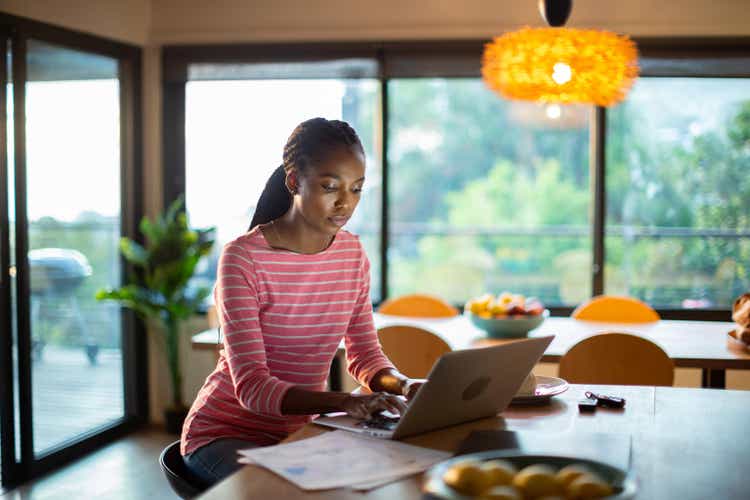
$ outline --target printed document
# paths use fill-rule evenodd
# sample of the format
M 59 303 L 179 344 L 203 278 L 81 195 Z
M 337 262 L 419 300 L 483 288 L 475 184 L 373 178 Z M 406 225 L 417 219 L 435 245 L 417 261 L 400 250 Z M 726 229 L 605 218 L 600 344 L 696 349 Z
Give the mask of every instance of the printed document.
M 239 462 L 253 464 L 266 468 L 290 481 L 304 490 L 317 490 L 344 487 L 367 489 L 413 474 L 421 472 L 434 464 L 450 457 L 450 453 L 411 445 L 396 441 L 375 438 L 341 430 L 337 430 L 306 439 L 267 447 L 240 450 Z

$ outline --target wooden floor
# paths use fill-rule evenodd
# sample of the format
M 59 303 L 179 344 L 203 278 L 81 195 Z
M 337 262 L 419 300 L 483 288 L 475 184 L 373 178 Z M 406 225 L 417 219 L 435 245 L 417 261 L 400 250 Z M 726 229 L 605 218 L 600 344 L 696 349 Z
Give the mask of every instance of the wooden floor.
M 42 359 L 34 360 L 33 365 L 32 380 L 34 436 L 34 452 L 39 454 L 61 443 L 98 427 L 109 424 L 124 415 L 123 365 L 121 351 L 112 349 L 102 350 L 95 365 L 89 363 L 82 348 L 51 346 L 46 346 Z
M 164 446 L 178 438 L 174 435 L 167 434 L 158 429 L 149 429 L 132 434 L 113 443 L 81 459 L 43 477 L 0 495 L 0 500 L 64 499 L 68 500 L 89 498 L 104 499 L 169 499 L 176 498 L 162 472 L 158 463 L 158 457 Z

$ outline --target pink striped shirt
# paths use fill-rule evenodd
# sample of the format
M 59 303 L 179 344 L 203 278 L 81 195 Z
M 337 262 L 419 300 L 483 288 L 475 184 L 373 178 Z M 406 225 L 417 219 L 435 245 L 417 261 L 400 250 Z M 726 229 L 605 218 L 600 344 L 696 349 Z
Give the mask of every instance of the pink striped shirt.
M 317 391 L 325 390 L 330 366 L 342 337 L 345 341 L 348 372 L 362 384 L 368 385 L 371 377 L 381 369 L 394 367 L 381 351 L 373 321 L 369 287 L 369 262 L 358 237 L 346 231 L 339 231 L 328 248 L 316 254 L 302 254 L 270 247 L 258 227 L 224 246 L 219 262 L 217 281 L 214 293 L 223 339 L 223 347 L 215 370 L 209 375 L 191 407 L 182 431 L 181 454 L 186 455 L 218 438 L 228 437 L 246 439 L 261 445 L 275 444 L 310 421 L 313 415 L 281 415 L 281 401 L 291 386 Z

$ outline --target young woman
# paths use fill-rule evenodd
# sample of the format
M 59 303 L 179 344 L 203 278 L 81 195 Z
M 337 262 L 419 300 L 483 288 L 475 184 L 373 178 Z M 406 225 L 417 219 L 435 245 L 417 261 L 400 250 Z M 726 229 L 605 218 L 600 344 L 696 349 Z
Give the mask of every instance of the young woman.
M 400 374 L 382 353 L 373 322 L 369 290 L 370 264 L 357 237 L 342 229 L 357 207 L 365 178 L 365 159 L 363 147 L 354 130 L 346 122 L 316 118 L 301 123 L 292 133 L 284 149 L 283 165 L 271 176 L 260 199 L 249 232 L 224 246 L 219 262 L 215 298 L 223 336 L 223 348 L 215 371 L 209 375 L 197 396 L 183 427 L 181 450 L 186 466 L 209 485 L 238 469 L 236 450 L 275 444 L 310 421 L 315 414 L 342 410 L 359 419 L 381 410 L 402 411 L 405 403 L 395 395 L 412 396 L 421 384 Z M 342 337 L 346 347 L 348 372 L 360 383 L 374 392 L 368 396 L 324 391 L 330 366 Z

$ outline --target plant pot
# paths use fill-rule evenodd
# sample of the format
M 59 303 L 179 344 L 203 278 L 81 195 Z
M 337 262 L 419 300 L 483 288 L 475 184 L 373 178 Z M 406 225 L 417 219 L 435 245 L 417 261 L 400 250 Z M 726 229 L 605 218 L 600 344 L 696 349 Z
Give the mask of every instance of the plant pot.
M 184 407 L 180 408 L 168 408 L 164 410 L 165 429 L 168 433 L 175 434 L 181 434 L 183 425 L 187 415 L 188 409 Z

